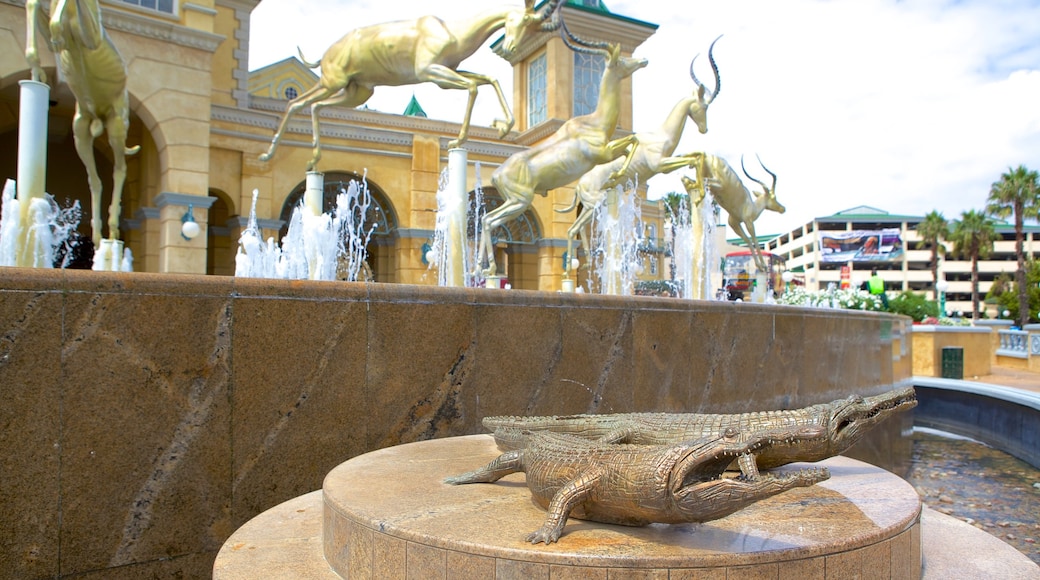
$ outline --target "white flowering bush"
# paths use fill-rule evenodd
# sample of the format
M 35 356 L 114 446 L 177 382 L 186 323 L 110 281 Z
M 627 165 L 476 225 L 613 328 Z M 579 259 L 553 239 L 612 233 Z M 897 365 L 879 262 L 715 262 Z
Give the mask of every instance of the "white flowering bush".
M 810 292 L 801 287 L 792 287 L 784 292 L 777 300 L 778 304 L 812 307 L 849 309 L 850 310 L 877 311 L 885 311 L 880 298 L 860 289 L 830 289 Z

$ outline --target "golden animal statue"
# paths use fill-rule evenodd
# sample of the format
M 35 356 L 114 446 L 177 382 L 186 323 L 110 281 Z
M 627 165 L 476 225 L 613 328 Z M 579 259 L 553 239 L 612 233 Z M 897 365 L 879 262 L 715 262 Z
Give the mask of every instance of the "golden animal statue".
M 631 157 L 631 161 L 625 173 L 617 174 L 626 160 L 619 158 L 609 163 L 597 166 L 581 177 L 576 187 L 574 200 L 570 206 L 556 211 L 562 213 L 570 212 L 581 202 L 583 209 L 567 232 L 567 259 L 564 266 L 565 276 L 569 273 L 571 258 L 575 257 L 574 244 L 577 237 L 593 218 L 595 208 L 605 200 L 608 190 L 632 180 L 636 183 L 644 183 L 654 175 L 669 173 L 681 167 L 689 166 L 699 157 L 699 153 L 673 156 L 688 119 L 693 121 L 702 135 L 707 132 L 707 109 L 717 95 L 721 86 L 718 68 L 713 56 L 713 49 L 718 37 L 709 46 L 708 57 L 715 80 L 715 89 L 711 91 L 697 79 L 694 68 L 697 56 L 691 61 L 689 73 L 696 87 L 695 92 L 677 102 L 658 130 L 636 133 L 637 143 Z
M 747 177 L 758 184 L 764 189 L 763 193 L 751 192 L 724 159 L 711 154 L 701 153 L 695 165 L 698 181 L 686 176 L 680 178 L 695 207 L 701 203 L 709 190 L 717 204 L 729 214 L 728 224 L 748 246 L 760 271 L 764 272 L 767 267 L 758 245 L 754 223 L 765 209 L 783 214 L 787 209 L 776 200 L 775 189 L 777 176 L 762 164 L 759 158 L 759 164 L 772 178 L 772 184 L 768 186 L 748 173 L 741 156 L 741 167 Z
M 514 154 L 505 160 L 492 174 L 491 181 L 504 200 L 500 206 L 483 216 L 481 237 L 476 260 L 477 269 L 487 262 L 488 266 L 483 272 L 485 276 L 494 276 L 497 271 L 491 234 L 495 229 L 522 214 L 531 205 L 535 194 L 546 195 L 548 190 L 568 185 L 594 167 L 625 155 L 629 158 L 636 139 L 634 134 L 611 141 L 618 122 L 620 106 L 620 89 L 622 81 L 647 65 L 647 60 L 625 57 L 620 54 L 620 45 L 582 40 L 570 33 L 561 19 L 561 35 L 568 47 L 577 52 L 601 55 L 607 60 L 601 80 L 596 109 L 591 113 L 569 119 L 547 140 L 531 148 Z
M 33 80 L 46 82 L 46 76 L 40 64 L 37 33 L 41 34 L 55 55 L 58 66 L 76 101 L 73 129 L 76 150 L 87 171 L 91 196 L 91 235 L 96 250 L 102 238 L 101 202 L 102 186 L 94 158 L 93 142 L 105 130 L 113 153 L 113 191 L 108 217 L 109 239 L 118 240 L 122 192 L 126 174 L 125 156 L 137 153 L 140 147 L 126 147 L 129 118 L 126 65 L 103 27 L 98 0 L 51 0 L 47 14 L 39 0 L 26 0 L 27 36 L 25 57 L 29 63 Z
M 461 62 L 472 55 L 498 30 L 504 29 L 504 37 L 496 51 L 502 56 L 509 57 L 528 34 L 538 31 L 554 31 L 558 25 L 557 13 L 564 0 L 551 0 L 539 11 L 534 11 L 534 0 L 525 0 L 525 7 L 491 10 L 469 19 L 447 22 L 435 16 L 423 16 L 416 20 L 392 22 L 355 29 L 333 44 L 316 63 L 307 62 L 301 53 L 301 59 L 310 68 L 321 67 L 321 76 L 314 86 L 289 102 L 267 152 L 259 156 L 263 162 L 271 159 L 291 117 L 304 107 L 311 107 L 313 155 L 306 168 L 312 171 L 321 157 L 319 113 L 322 108 L 334 105 L 358 107 L 372 96 L 375 86 L 399 86 L 431 82 L 444 89 L 463 89 L 469 92 L 467 107 L 458 138 L 449 143 L 449 148 L 456 148 L 466 141 L 478 86 L 491 85 L 496 91 L 505 119 L 493 121 L 493 125 L 503 137 L 512 129 L 514 119 L 497 80 L 488 76 L 457 69 Z

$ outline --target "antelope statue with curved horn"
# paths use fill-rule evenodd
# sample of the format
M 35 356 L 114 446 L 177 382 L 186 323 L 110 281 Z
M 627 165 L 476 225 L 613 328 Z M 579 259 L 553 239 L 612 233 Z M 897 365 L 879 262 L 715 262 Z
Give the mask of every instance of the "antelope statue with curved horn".
M 505 160 L 492 174 L 491 182 L 505 200 L 500 206 L 483 217 L 481 237 L 476 263 L 478 269 L 486 261 L 489 265 L 483 272 L 485 276 L 493 276 L 497 272 L 491 235 L 495 229 L 520 215 L 529 208 L 536 194 L 545 196 L 549 190 L 568 185 L 595 166 L 614 160 L 624 155 L 628 158 L 636 141 L 634 134 L 611 141 L 617 125 L 620 109 L 620 91 L 622 81 L 647 65 L 647 60 L 621 56 L 619 44 L 583 40 L 570 33 L 561 17 L 561 35 L 566 45 L 576 52 L 601 55 L 607 59 L 601 81 L 596 109 L 591 113 L 569 119 L 550 138 L 534 147 L 514 154 Z
M 87 171 L 91 200 L 91 233 L 95 251 L 99 251 L 102 234 L 101 204 L 102 186 L 94 157 L 93 142 L 105 130 L 113 153 L 113 191 L 108 217 L 109 239 L 118 240 L 120 236 L 119 222 L 121 210 L 121 199 L 126 173 L 126 156 L 138 153 L 139 147 L 126 147 L 129 116 L 126 65 L 102 25 L 99 0 L 51 0 L 47 17 L 39 0 L 26 0 L 27 34 L 25 57 L 30 66 L 33 80 L 46 82 L 46 75 L 40 64 L 37 33 L 41 35 L 55 54 L 58 66 L 76 101 L 73 123 L 73 132 L 76 151 Z M 122 256 L 110 256 L 118 262 Z
M 708 59 L 715 78 L 715 90 L 710 90 L 697 79 L 694 67 L 697 56 L 691 61 L 689 73 L 696 87 L 691 95 L 680 100 L 674 107 L 658 129 L 636 134 L 637 143 L 631 155 L 631 161 L 626 171 L 618 173 L 625 161 L 620 158 L 608 163 L 597 166 L 581 177 L 576 188 L 574 200 L 569 207 L 555 210 L 560 213 L 571 212 L 580 202 L 584 209 L 567 231 L 567 257 L 574 258 L 574 241 L 592 219 L 595 208 L 605 200 L 608 190 L 632 180 L 638 183 L 644 183 L 654 175 L 669 173 L 681 167 L 689 166 L 699 158 L 699 153 L 673 156 L 688 120 L 693 120 L 701 134 L 707 133 L 707 109 L 718 94 L 721 86 L 718 68 L 713 56 L 713 49 L 720 36 L 711 43 L 708 53 Z M 569 273 L 571 260 L 567 259 L 564 268 L 564 276 Z
M 748 246 L 760 271 L 765 271 L 767 267 L 758 245 L 754 224 L 763 211 L 767 209 L 782 214 L 786 211 L 785 207 L 776 201 L 775 190 L 777 175 L 772 172 L 758 159 L 760 165 L 772 178 L 772 183 L 768 186 L 748 173 L 741 156 L 741 166 L 745 175 L 764 189 L 762 193 L 753 192 L 748 189 L 727 162 L 719 156 L 698 152 L 699 159 L 695 165 L 699 182 L 687 176 L 682 176 L 681 180 L 694 205 L 700 205 L 710 189 L 712 196 L 718 205 L 727 212 L 729 225 Z
M 449 143 L 449 148 L 456 148 L 466 141 L 478 86 L 491 85 L 496 91 L 505 119 L 492 122 L 502 138 L 512 129 L 514 118 L 497 80 L 489 76 L 457 69 L 462 61 L 471 56 L 497 31 L 504 29 L 504 38 L 496 51 L 505 58 L 511 55 L 528 34 L 539 31 L 553 31 L 559 26 L 557 13 L 564 0 L 551 0 L 539 11 L 534 11 L 534 0 L 525 0 L 525 7 L 491 10 L 469 19 L 447 22 L 435 16 L 423 16 L 416 20 L 391 22 L 355 29 L 328 48 L 319 61 L 312 63 L 299 56 L 308 67 L 322 69 L 319 81 L 311 88 L 289 102 L 267 152 L 260 156 L 261 162 L 270 160 L 293 115 L 306 106 L 311 108 L 313 154 L 306 168 L 312 171 L 321 157 L 319 113 L 322 108 L 334 105 L 358 107 L 372 96 L 375 86 L 399 86 L 431 82 L 444 89 L 460 89 L 469 91 L 467 107 L 458 138 Z

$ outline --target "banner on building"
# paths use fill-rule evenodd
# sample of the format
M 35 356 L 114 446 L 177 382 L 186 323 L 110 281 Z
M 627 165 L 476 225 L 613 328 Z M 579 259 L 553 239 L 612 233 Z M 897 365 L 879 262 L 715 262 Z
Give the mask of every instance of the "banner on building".
M 878 230 L 834 231 L 821 231 L 818 236 L 820 261 L 825 262 L 870 262 L 887 261 L 901 259 L 904 249 L 899 228 L 887 228 Z

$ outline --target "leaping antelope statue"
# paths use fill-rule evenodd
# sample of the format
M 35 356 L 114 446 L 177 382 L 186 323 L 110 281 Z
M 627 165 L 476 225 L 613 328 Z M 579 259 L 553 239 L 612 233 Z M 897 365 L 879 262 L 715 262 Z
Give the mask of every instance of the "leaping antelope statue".
M 483 272 L 485 276 L 493 276 L 497 272 L 491 235 L 495 229 L 522 214 L 531 205 L 535 194 L 546 196 L 548 190 L 568 185 L 594 167 L 625 155 L 629 158 L 635 139 L 634 134 L 611 141 L 619 118 L 621 82 L 646 65 L 646 60 L 621 56 L 619 44 L 583 40 L 570 33 L 561 18 L 561 36 L 568 47 L 577 52 L 602 55 L 607 59 L 601 81 L 596 109 L 591 113 L 569 119 L 550 138 L 534 147 L 514 154 L 505 160 L 492 174 L 491 182 L 505 200 L 500 206 L 483 217 L 481 239 L 475 264 L 479 269 L 486 260 L 488 267 Z
M 776 201 L 775 190 L 777 176 L 762 164 L 759 158 L 759 164 L 772 178 L 772 183 L 768 186 L 748 173 L 741 156 L 741 167 L 747 177 L 762 187 L 764 191 L 760 193 L 750 191 L 724 159 L 711 154 L 699 153 L 700 158 L 695 165 L 699 182 L 687 176 L 682 176 L 681 180 L 695 207 L 701 203 L 710 189 L 712 196 L 719 206 L 727 212 L 729 225 L 748 246 L 760 271 L 765 271 L 767 266 L 758 246 L 754 223 L 765 209 L 782 214 L 786 211 L 785 207 Z
M 102 238 L 101 202 L 102 186 L 94 158 L 93 142 L 105 130 L 113 153 L 113 189 L 108 218 L 108 237 L 116 241 L 120 236 L 119 225 L 122 192 L 126 174 L 125 156 L 137 153 L 140 147 L 126 147 L 129 114 L 126 65 L 103 27 L 98 0 L 51 0 L 46 14 L 40 0 L 26 0 L 27 35 L 25 56 L 30 66 L 33 80 L 46 82 L 46 75 L 40 64 L 37 33 L 41 35 L 55 54 L 58 66 L 76 101 L 73 129 L 76 150 L 88 173 L 91 196 L 91 237 L 97 252 Z
M 466 141 L 478 87 L 489 84 L 495 89 L 505 119 L 495 119 L 492 124 L 503 138 L 511 129 L 515 121 L 497 80 L 488 76 L 458 69 L 461 62 L 475 53 L 495 31 L 504 29 L 504 37 L 496 52 L 505 57 L 511 55 L 528 34 L 539 31 L 554 31 L 558 26 L 558 11 L 564 0 L 551 0 L 539 11 L 534 11 L 534 0 L 525 0 L 525 7 L 492 10 L 465 20 L 446 22 L 435 16 L 424 16 L 412 21 L 399 21 L 358 28 L 348 33 L 326 50 L 318 62 L 307 62 L 301 53 L 301 59 L 310 68 L 321 68 L 321 76 L 314 86 L 289 102 L 267 152 L 259 156 L 262 161 L 270 161 L 293 115 L 306 106 L 311 107 L 313 153 L 306 169 L 313 170 L 321 156 L 319 113 L 322 108 L 334 105 L 358 107 L 372 96 L 375 86 L 399 86 L 431 82 L 444 89 L 463 89 L 469 92 L 467 107 L 458 138 L 449 143 L 449 148 L 457 147 Z
M 688 119 L 693 121 L 702 135 L 707 132 L 707 109 L 718 94 L 721 86 L 718 68 L 713 56 L 713 49 L 718 37 L 709 46 L 708 59 L 715 79 L 715 90 L 710 90 L 697 79 L 694 68 L 697 56 L 691 61 L 689 73 L 696 87 L 691 95 L 680 100 L 674 107 L 658 129 L 636 134 L 637 142 L 631 156 L 631 161 L 626 171 L 618 173 L 625 162 L 625 158 L 619 158 L 609 163 L 598 165 L 581 177 L 576 188 L 574 199 L 570 207 L 555 210 L 561 213 L 572 211 L 580 202 L 584 209 L 567 231 L 567 257 L 574 258 L 574 241 L 594 216 L 594 209 L 604 201 L 609 190 L 630 180 L 641 183 L 658 174 L 669 173 L 681 167 L 689 166 L 700 158 L 701 153 L 673 156 Z M 569 272 L 571 259 L 565 262 L 565 275 Z

